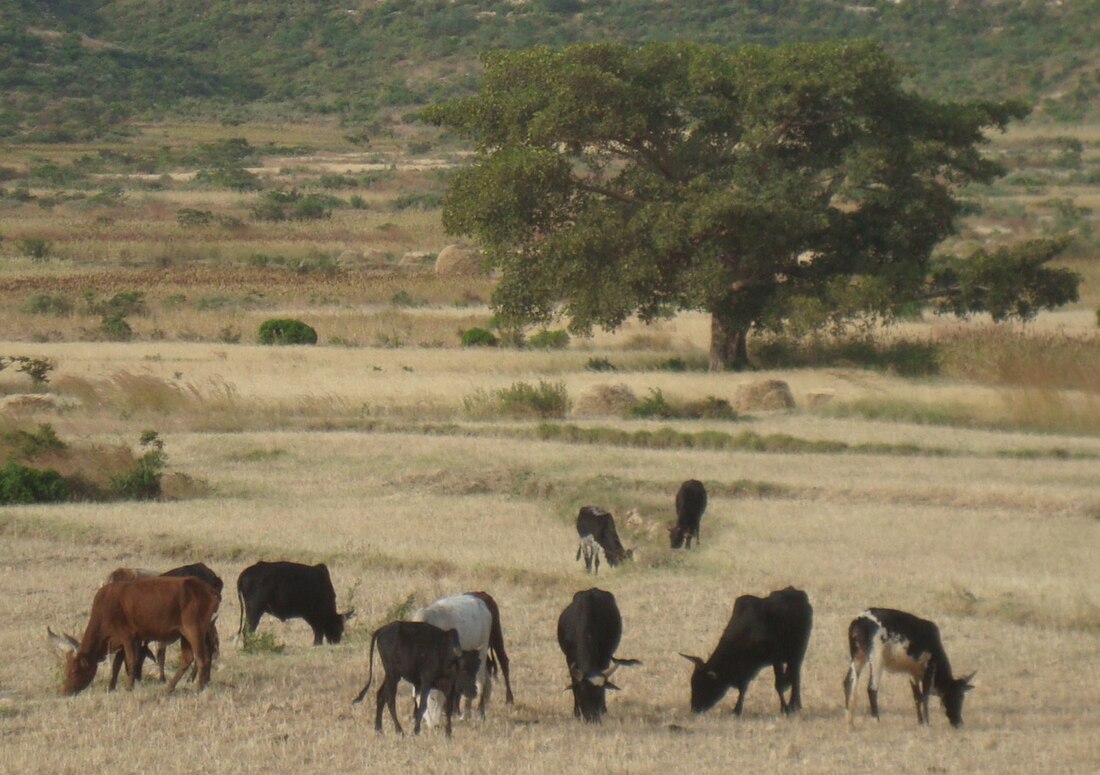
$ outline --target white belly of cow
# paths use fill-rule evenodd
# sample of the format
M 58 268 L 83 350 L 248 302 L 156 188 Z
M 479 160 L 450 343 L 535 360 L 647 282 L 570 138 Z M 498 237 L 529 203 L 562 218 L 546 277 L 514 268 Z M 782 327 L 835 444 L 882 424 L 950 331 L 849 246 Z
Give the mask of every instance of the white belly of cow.
M 881 635 L 878 644 L 879 657 L 883 668 L 890 672 L 905 673 L 918 681 L 922 678 L 930 658 L 930 654 L 924 653 L 914 657 L 908 653 L 909 641 L 903 637 L 897 636 L 889 637 Z

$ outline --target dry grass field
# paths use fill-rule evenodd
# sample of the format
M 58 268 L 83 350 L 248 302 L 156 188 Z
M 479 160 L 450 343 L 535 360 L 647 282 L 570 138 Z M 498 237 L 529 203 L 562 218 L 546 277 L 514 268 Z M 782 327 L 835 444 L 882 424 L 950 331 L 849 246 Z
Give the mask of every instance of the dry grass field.
M 800 438 L 911 443 L 936 454 L 784 454 L 569 444 L 485 433 L 499 424 L 463 421 L 452 396 L 510 380 L 560 375 L 573 391 L 589 379 L 572 353 L 530 353 L 85 343 L 43 349 L 59 363 L 54 385 L 109 391 L 95 379 L 114 373 L 169 383 L 177 370 L 199 387 L 187 399 L 139 402 L 133 385 L 110 401 L 22 419 L 52 422 L 64 438 L 132 443 L 141 427 L 161 428 L 171 468 L 209 484 L 207 496 L 171 502 L 12 507 L 0 510 L 0 593 L 7 602 L 0 634 L 0 731 L 3 771 L 57 773 L 122 767 L 129 771 L 332 772 L 415 767 L 463 772 L 796 770 L 822 773 L 869 768 L 908 772 L 1094 771 L 1100 763 L 1093 732 L 1100 720 L 1099 440 L 1094 436 L 1037 435 L 837 418 L 808 411 L 751 413 L 739 421 L 676 422 L 680 429 L 786 433 Z M 223 650 L 206 693 L 185 685 L 169 698 L 154 681 L 108 695 L 104 675 L 76 699 L 61 699 L 59 665 L 45 640 L 46 625 L 80 635 L 95 587 L 117 565 L 164 568 L 202 559 L 232 586 L 239 571 L 260 558 L 329 563 L 340 603 L 359 612 L 343 644 L 315 649 L 304 623 L 261 622 L 286 650 L 248 655 L 231 639 L 240 615 L 235 594 L 226 594 L 220 616 Z M 501 604 L 518 703 L 505 707 L 499 684 L 486 721 L 460 721 L 450 742 L 435 730 L 418 738 L 373 733 L 373 704 L 349 705 L 365 680 L 369 633 L 406 604 L 473 589 L 488 589 Z M 689 665 L 676 652 L 709 655 L 739 593 L 762 594 L 792 583 L 809 591 L 816 621 L 804 672 L 805 712 L 782 720 L 767 672 L 754 682 L 741 720 L 731 717 L 732 697 L 703 717 L 688 710 Z M 930 729 L 916 726 L 904 677 L 886 676 L 881 723 L 870 722 L 863 693 L 854 731 L 844 725 L 840 684 L 846 665 L 847 621 L 870 604 L 900 607 L 937 620 L 956 671 L 979 670 L 961 731 L 952 730 L 937 706 Z M 626 623 L 619 654 L 644 660 L 644 667 L 621 670 L 605 724 L 591 728 L 573 720 L 555 621 L 574 591 L 596 584 L 615 593 Z M 612 507 L 636 562 L 589 578 L 574 560 L 576 507 L 587 501 Z M 664 532 L 677 485 L 690 475 L 706 482 L 712 493 L 700 551 L 671 553 Z M 905 380 L 851 370 L 784 372 L 799 402 L 810 389 L 905 391 Z M 406 407 L 387 416 L 407 418 L 420 400 L 457 421 L 451 433 L 378 427 L 355 431 L 355 406 Z M 728 395 L 745 376 L 640 372 L 615 374 L 641 387 L 656 379 L 670 392 Z M 329 414 L 344 421 L 336 430 L 299 430 Z M 607 417 L 589 421 L 622 428 L 654 424 Z M 1009 452 L 1057 450 L 1067 452 L 1015 460 Z M 981 390 L 930 384 L 931 390 Z
M 1009 162 L 1016 181 L 968 195 L 980 205 L 962 223 L 956 247 L 1041 235 L 1075 236 L 1065 262 L 1083 275 L 1082 302 L 1022 327 L 921 317 L 876 334 L 881 363 L 833 353 L 747 374 L 706 373 L 707 319 L 695 314 L 573 341 L 563 350 L 460 348 L 459 331 L 489 324 L 492 277 L 436 275 L 431 260 L 449 242 L 439 223 L 439 194 L 462 151 L 437 135 L 396 124 L 360 147 L 338 126 L 159 124 L 145 127 L 119 149 L 113 145 L 9 147 L 0 173 L 0 355 L 44 358 L 54 366 L 44 386 L 9 368 L 0 372 L 0 435 L 50 424 L 62 439 L 92 449 L 136 445 L 143 430 L 159 431 L 171 474 L 190 484 L 160 501 L 0 506 L 0 773 L 154 772 L 317 773 L 408 770 L 488 772 L 1097 772 L 1100 760 L 1100 373 L 1097 128 L 1024 127 L 998 139 L 991 150 Z M 46 639 L 46 626 L 80 635 L 100 580 L 118 565 L 161 568 L 203 560 L 227 582 L 218 622 L 223 649 L 206 692 L 184 683 L 171 697 L 154 681 L 108 695 L 105 670 L 76 698 L 60 697 L 61 667 Z M 349 704 L 365 681 L 371 630 L 442 595 L 488 590 L 500 602 L 517 703 L 507 707 L 498 682 L 486 721 L 457 721 L 451 741 L 434 729 L 418 738 L 373 732 L 373 701 Z M 751 686 L 742 719 L 732 717 L 734 696 L 700 717 L 688 709 L 690 665 L 677 652 L 709 656 L 740 593 L 764 594 L 790 584 L 807 590 L 815 610 L 800 716 L 781 719 L 768 670 Z M 952 730 L 935 699 L 930 728 L 917 727 L 905 678 L 888 674 L 880 695 L 883 719 L 872 723 L 862 691 L 854 730 L 843 723 L 847 622 L 869 605 L 901 608 L 938 622 L 955 672 L 979 671 L 959 730 Z M 306 624 L 264 619 L 259 628 L 277 647 L 250 652 L 233 639 L 240 611 L 233 587 L 240 571 L 259 559 L 328 563 L 341 607 L 358 610 L 341 645 L 313 648 Z M 575 722 L 554 624 L 575 591 L 594 585 L 614 592 L 625 621 L 619 654 L 645 663 L 619 671 L 603 725 Z M 612 509 L 635 562 L 589 577 L 574 559 L 576 509 L 587 502 Z M 665 534 L 677 486 L 693 476 L 711 492 L 699 550 L 671 552 Z M 257 149 L 247 163 L 263 190 L 243 192 L 200 182 L 198 155 L 240 137 Z M 590 397 L 612 389 L 680 407 L 729 401 L 738 411 L 722 418 L 630 418 Z M 251 218 L 252 207 L 272 190 L 330 194 L 338 199 L 327 219 L 271 222 Z M 573 405 L 543 418 L 515 413 L 494 397 L 520 383 L 551 387 Z M 255 344 L 258 325 L 271 317 L 297 317 L 318 329 L 317 347 L 266 347 Z M 764 378 L 788 383 L 795 408 L 765 411 L 737 406 L 739 390 Z M 105 312 L 112 297 L 137 293 L 142 301 L 126 314 L 130 341 L 110 341 Z M 1052 163 L 1072 133 L 1083 145 L 1076 169 Z

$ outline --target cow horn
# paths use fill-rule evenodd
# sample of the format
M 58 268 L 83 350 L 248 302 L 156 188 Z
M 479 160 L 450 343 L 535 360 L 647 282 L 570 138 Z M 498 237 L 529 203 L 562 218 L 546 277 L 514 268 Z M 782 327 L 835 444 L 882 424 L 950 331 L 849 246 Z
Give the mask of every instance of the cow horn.
M 618 669 L 619 665 L 617 662 L 613 662 L 609 668 L 600 674 L 605 681 Z
M 72 636 L 67 634 L 59 635 L 53 632 L 51 628 L 47 625 L 48 640 L 58 649 L 63 652 L 76 652 L 79 648 L 79 644 Z
M 964 688 L 964 690 L 970 690 L 976 687 L 971 683 L 977 671 L 974 671 L 962 679 L 959 679 L 960 683 Z
M 688 660 L 694 664 L 698 667 L 702 668 L 705 664 L 703 660 L 696 656 L 691 656 L 680 652 L 679 655 Z

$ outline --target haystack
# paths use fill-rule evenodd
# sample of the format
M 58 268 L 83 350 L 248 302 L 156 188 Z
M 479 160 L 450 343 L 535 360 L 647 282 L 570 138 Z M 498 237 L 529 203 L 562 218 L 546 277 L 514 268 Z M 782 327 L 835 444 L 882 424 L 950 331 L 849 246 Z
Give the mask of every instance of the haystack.
M 619 416 L 625 413 L 637 403 L 637 398 L 628 386 L 624 384 L 599 384 L 590 388 L 580 395 L 574 406 L 573 415 L 583 417 L 608 416 Z
M 796 406 L 793 395 L 787 383 L 780 380 L 762 380 L 739 387 L 735 399 L 735 406 L 738 411 L 769 410 L 781 410 L 792 409 Z
M 484 274 L 482 267 L 482 254 L 477 250 L 452 244 L 447 246 L 438 254 L 435 264 L 435 274 L 442 276 L 476 276 Z

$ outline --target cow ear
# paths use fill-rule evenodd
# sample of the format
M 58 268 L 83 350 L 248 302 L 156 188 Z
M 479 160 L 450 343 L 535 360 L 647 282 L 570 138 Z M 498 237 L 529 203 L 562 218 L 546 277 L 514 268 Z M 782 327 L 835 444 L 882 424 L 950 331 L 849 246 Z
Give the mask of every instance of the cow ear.
M 974 671 L 966 677 L 959 679 L 963 689 L 963 691 L 969 691 L 975 688 L 975 686 L 972 681 L 977 671 Z
M 681 652 L 680 655 L 694 664 L 701 669 L 705 665 L 704 661 L 700 658 L 696 656 L 692 656 L 685 654 Z
M 617 691 L 622 690 L 618 686 L 607 680 L 604 685 L 605 689 L 615 690 Z
M 355 609 L 349 609 L 348 611 L 340 615 L 345 623 L 355 617 Z
M 718 678 L 717 674 L 714 670 L 709 670 L 705 673 L 707 677 L 713 680 L 717 680 Z

